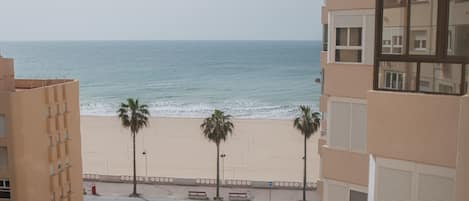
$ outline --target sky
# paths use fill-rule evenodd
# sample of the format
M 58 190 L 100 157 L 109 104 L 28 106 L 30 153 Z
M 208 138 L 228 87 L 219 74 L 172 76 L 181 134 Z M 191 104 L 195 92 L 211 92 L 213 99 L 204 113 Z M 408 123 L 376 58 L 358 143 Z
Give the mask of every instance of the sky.
M 43 40 L 317 40 L 321 40 L 320 9 L 323 0 L 39 0 L 0 0 L 0 41 Z

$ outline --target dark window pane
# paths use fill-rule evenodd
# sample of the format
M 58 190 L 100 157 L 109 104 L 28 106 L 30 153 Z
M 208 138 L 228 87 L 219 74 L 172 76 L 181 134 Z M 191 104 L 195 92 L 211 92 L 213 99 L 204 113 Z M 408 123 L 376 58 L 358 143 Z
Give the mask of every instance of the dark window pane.
M 420 83 L 424 82 L 429 84 L 421 85 L 420 87 L 420 91 L 425 92 L 445 93 L 450 94 L 459 94 L 461 87 L 461 82 L 462 64 L 452 64 L 430 63 L 421 63 L 420 78 Z
M 438 0 L 413 0 L 410 5 L 411 9 L 410 18 L 410 37 L 409 46 L 410 44 L 409 53 L 412 55 L 435 55 L 436 51 L 436 32 L 437 26 L 438 4 Z
M 350 46 L 361 46 L 362 42 L 362 28 L 350 28 Z
M 407 12 L 406 1 L 402 0 L 383 0 L 383 17 L 382 22 L 383 26 L 382 35 L 383 44 L 382 47 L 382 54 L 402 54 L 406 51 L 401 51 L 405 47 L 403 43 L 405 40 L 405 31 L 407 26 L 406 22 L 407 16 L 406 18 Z M 392 41 L 391 45 L 383 41 Z
M 348 46 L 347 37 L 348 39 L 348 28 L 337 28 L 336 31 L 336 46 Z
M 10 199 L 10 191 L 9 190 L 5 190 L 4 192 L 4 190 L 0 190 L 0 198 L 5 199 Z
M 0 147 L 0 169 L 4 169 L 8 168 L 8 152 L 6 147 Z M 1 184 L 0 182 L 0 186 L 2 186 Z
M 325 73 L 324 69 L 321 69 L 321 94 L 324 94 L 324 90 L 325 78 Z
M 367 195 L 368 197 L 367 193 L 360 192 L 352 190 L 350 192 L 350 201 L 367 201 Z
M 451 0 L 450 2 L 449 25 L 448 29 L 452 36 L 448 36 L 448 55 L 462 56 L 469 57 L 469 17 L 468 15 L 469 1 L 460 1 L 462 0 L 457 1 Z
M 465 83 L 466 87 L 466 94 L 469 90 L 469 83 L 468 85 L 469 81 L 469 64 L 467 65 L 466 66 L 466 85 Z
M 323 27 L 323 51 L 327 51 L 328 49 L 328 24 L 324 24 Z
M 336 53 L 335 58 L 336 62 L 348 62 L 361 63 L 362 59 L 362 51 L 360 50 L 336 50 Z
M 379 71 L 379 88 L 384 89 L 399 90 L 412 91 L 416 89 L 416 79 L 417 65 L 416 63 L 398 62 L 380 62 Z

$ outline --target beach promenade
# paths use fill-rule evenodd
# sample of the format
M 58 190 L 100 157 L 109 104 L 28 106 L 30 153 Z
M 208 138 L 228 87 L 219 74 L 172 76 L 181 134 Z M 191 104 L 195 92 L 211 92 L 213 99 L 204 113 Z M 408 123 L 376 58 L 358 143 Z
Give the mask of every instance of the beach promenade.
M 95 184 L 100 195 L 99 197 L 90 195 L 85 197 L 85 201 L 187 201 L 187 192 L 191 190 L 194 191 L 202 191 L 207 192 L 208 195 L 212 197 L 215 195 L 215 188 L 211 187 L 175 186 L 177 185 L 152 185 L 142 184 L 138 186 L 138 192 L 142 194 L 142 199 L 138 198 L 128 198 L 128 195 L 132 187 L 131 184 L 115 183 L 104 183 L 96 182 Z M 221 188 L 220 190 L 221 196 L 225 197 L 225 200 L 228 200 L 228 193 L 233 192 L 239 192 L 248 193 L 251 197 L 252 201 L 296 201 L 301 199 L 301 190 L 283 190 L 275 189 L 271 190 L 265 189 L 230 188 Z M 316 191 L 307 191 L 308 200 L 315 201 L 319 201 L 318 192 Z M 85 182 L 85 186 L 89 186 L 93 183 Z
M 291 120 L 247 120 L 234 119 L 235 128 L 234 135 L 228 138 L 227 142 L 221 145 L 221 152 L 227 155 L 221 159 L 221 179 L 229 180 L 270 181 L 278 181 L 301 182 L 303 174 L 303 138 L 298 131 L 293 128 Z M 189 178 L 194 179 L 200 178 L 214 179 L 216 172 L 216 146 L 203 137 L 200 130 L 202 119 L 178 118 L 151 118 L 150 127 L 145 129 L 137 135 L 137 175 L 151 177 Z M 131 175 L 131 166 L 132 154 L 131 137 L 129 131 L 122 128 L 117 117 L 82 116 L 81 123 L 83 162 L 83 174 L 92 174 L 122 176 Z M 308 141 L 308 182 L 316 182 L 319 171 L 319 157 L 317 153 L 317 143 L 318 133 Z

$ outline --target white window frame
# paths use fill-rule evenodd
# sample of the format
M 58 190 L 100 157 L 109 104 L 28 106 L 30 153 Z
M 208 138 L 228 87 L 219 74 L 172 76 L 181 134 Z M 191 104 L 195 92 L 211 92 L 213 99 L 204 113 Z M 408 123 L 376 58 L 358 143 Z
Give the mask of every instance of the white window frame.
M 401 55 L 404 53 L 403 38 L 404 40 L 403 34 L 404 30 L 402 28 L 398 27 L 386 27 L 385 29 L 390 32 L 390 36 L 388 38 L 384 38 L 381 40 L 386 41 L 390 41 L 390 44 L 388 45 L 383 44 L 382 47 L 383 50 L 383 47 L 389 48 L 391 50 L 388 52 L 383 52 L 383 54 L 388 54 Z M 400 48 L 401 50 L 401 52 L 393 52 L 394 48 Z M 397 42 L 398 43 L 394 43 L 394 37 L 398 37 Z
M 367 101 L 363 99 L 342 98 L 338 97 L 329 97 L 328 99 L 327 108 L 328 106 L 327 111 L 331 111 L 331 108 L 332 102 L 338 102 L 350 104 L 363 104 L 367 106 Z M 338 147 L 331 147 L 329 144 L 329 148 L 346 151 L 365 154 L 367 153 L 366 150 L 367 150 L 366 143 L 365 144 L 365 151 L 361 151 L 353 150 L 352 147 L 352 126 L 350 126 L 348 135 L 349 141 L 348 148 Z M 327 131 L 331 131 L 331 125 L 333 124 L 331 121 L 331 112 L 327 112 Z M 327 142 L 331 142 L 331 137 L 332 133 L 328 132 L 327 137 Z M 350 118 L 349 116 L 350 125 L 352 125 L 352 120 L 353 120 L 352 116 L 352 112 L 350 112 Z
M 324 195 L 324 201 L 329 201 L 329 185 L 331 184 L 344 187 L 347 189 L 347 196 L 346 194 L 347 200 L 343 200 L 346 201 L 350 201 L 350 191 L 355 191 L 368 194 L 368 187 L 351 184 L 330 179 L 325 179 L 323 180 L 324 188 L 323 192 L 325 192 Z
M 345 64 L 356 65 L 362 65 L 364 64 L 369 65 L 373 65 L 372 57 L 373 59 L 374 45 L 373 41 L 374 39 L 374 27 L 375 23 L 369 20 L 374 20 L 375 16 L 375 9 L 359 9 L 355 10 L 346 10 L 328 11 L 328 19 L 329 39 L 328 48 L 327 63 Z M 336 62 L 335 57 L 336 49 L 336 45 L 335 41 L 336 37 L 336 29 L 342 27 L 362 27 L 362 55 L 361 62 Z M 343 23 L 339 22 L 344 18 L 353 17 L 361 18 L 353 23 Z
M 389 89 L 397 90 L 401 90 L 405 89 L 405 87 L 406 73 L 398 71 L 386 70 L 384 70 L 384 87 L 382 88 Z M 389 83 L 391 83 L 391 85 L 389 86 L 387 86 L 387 78 L 388 78 L 387 74 L 391 74 L 391 77 L 394 76 L 396 77 L 396 87 L 391 87 L 393 86 L 392 82 L 393 80 L 391 79 Z M 401 75 L 402 80 L 399 80 L 399 75 Z M 402 82 L 399 82 L 400 81 Z
M 336 38 L 337 41 L 337 29 L 346 29 L 347 31 L 347 45 L 343 46 L 343 45 L 340 46 L 335 43 L 335 51 L 339 50 L 359 50 L 361 53 L 361 61 L 357 62 L 339 61 L 338 62 L 334 56 L 334 59 L 335 63 L 363 63 L 364 57 L 363 44 L 364 46 L 364 28 L 361 26 L 336 26 L 335 28 Z M 350 45 L 350 30 L 354 28 L 359 28 L 361 29 L 360 36 L 361 37 L 360 46 L 354 46 Z
M 416 51 L 420 51 L 418 52 L 424 51 L 428 51 L 428 31 L 426 30 L 422 30 L 418 29 L 416 30 L 412 30 L 413 34 L 415 38 L 413 38 L 414 42 L 413 47 L 414 45 L 413 50 Z M 419 47 L 415 46 L 416 42 L 419 42 Z M 422 32 L 424 34 L 423 36 L 416 33 Z M 425 47 L 422 47 L 423 42 L 425 42 Z
M 448 55 L 452 55 L 454 51 L 454 49 L 455 43 L 454 45 L 455 39 L 455 26 L 449 26 L 448 29 L 448 37 L 447 41 L 448 47 L 447 46 L 448 50 L 447 48 Z
M 396 170 L 401 171 L 410 172 L 412 176 L 412 180 L 411 201 L 418 201 L 419 179 L 419 175 L 423 174 L 442 177 L 453 181 L 453 188 L 455 185 L 455 179 L 456 173 L 455 169 L 444 167 L 439 166 L 429 165 L 407 161 L 374 157 L 376 156 L 370 156 L 370 172 L 369 174 L 370 178 L 369 187 L 368 191 L 373 193 L 372 198 L 375 200 L 379 198 L 379 194 L 378 190 L 379 188 L 380 180 L 378 176 L 382 167 Z

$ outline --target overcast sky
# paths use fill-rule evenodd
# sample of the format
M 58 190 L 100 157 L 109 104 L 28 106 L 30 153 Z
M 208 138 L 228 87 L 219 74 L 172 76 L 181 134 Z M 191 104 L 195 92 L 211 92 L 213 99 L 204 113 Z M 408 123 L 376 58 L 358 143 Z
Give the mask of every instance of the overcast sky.
M 319 40 L 321 35 L 320 16 L 320 8 L 323 0 L 0 0 L 0 41 L 13 40 Z

